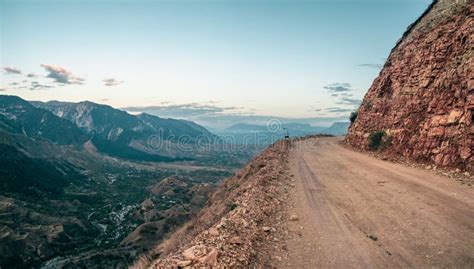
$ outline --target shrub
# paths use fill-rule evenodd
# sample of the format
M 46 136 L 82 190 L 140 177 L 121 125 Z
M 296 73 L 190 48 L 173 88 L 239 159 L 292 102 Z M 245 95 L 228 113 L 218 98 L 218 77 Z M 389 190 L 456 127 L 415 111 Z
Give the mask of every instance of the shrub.
M 370 150 L 377 150 L 382 148 L 383 145 L 384 147 L 384 143 L 383 139 L 386 134 L 384 131 L 377 131 L 375 132 L 374 132 L 368 137 L 369 141 L 369 145 L 368 145 Z
M 349 119 L 350 118 L 351 125 L 352 124 L 355 122 L 355 121 L 358 115 L 358 110 L 351 112 Z

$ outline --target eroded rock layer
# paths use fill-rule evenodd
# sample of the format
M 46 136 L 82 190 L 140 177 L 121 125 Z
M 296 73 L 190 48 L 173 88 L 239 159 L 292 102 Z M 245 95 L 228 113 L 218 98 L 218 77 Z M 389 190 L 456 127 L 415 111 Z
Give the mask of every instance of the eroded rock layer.
M 406 157 L 419 161 L 433 163 L 439 166 L 458 167 L 472 172 L 474 168 L 473 159 L 474 121 L 474 76 L 473 65 L 474 21 L 473 17 L 474 1 L 462 0 L 440 0 L 433 3 L 428 9 L 415 23 L 411 25 L 392 51 L 387 61 L 365 96 L 359 110 L 358 116 L 350 128 L 346 141 L 353 146 L 361 148 L 368 148 L 371 134 L 384 131 L 386 144 L 381 148 L 389 155 Z

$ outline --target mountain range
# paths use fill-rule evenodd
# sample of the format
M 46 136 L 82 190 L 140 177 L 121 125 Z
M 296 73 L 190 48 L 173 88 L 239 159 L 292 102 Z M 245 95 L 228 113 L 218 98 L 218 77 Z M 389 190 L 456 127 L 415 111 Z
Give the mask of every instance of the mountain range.
M 86 101 L 77 103 L 51 101 L 46 103 L 40 102 L 30 102 L 36 107 L 48 111 L 61 118 L 69 121 L 74 124 L 91 139 L 94 146 L 100 151 L 115 156 L 131 159 L 153 161 L 169 161 L 189 158 L 185 153 L 179 151 L 177 143 L 183 144 L 196 143 L 209 143 L 218 141 L 218 137 L 209 132 L 204 128 L 190 121 L 171 119 L 166 119 L 144 113 L 137 115 L 131 115 L 124 111 L 107 106 Z M 150 145 L 150 139 L 155 139 L 155 143 L 160 143 L 159 147 Z M 161 147 L 164 142 L 167 147 Z

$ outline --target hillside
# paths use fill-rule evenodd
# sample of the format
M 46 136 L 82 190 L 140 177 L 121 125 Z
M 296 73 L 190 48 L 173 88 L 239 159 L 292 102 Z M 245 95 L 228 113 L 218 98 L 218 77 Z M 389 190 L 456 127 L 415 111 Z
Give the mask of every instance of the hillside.
M 391 52 L 382 70 L 368 91 L 359 109 L 358 116 L 350 128 L 346 140 L 351 145 L 358 148 L 381 150 L 388 156 L 395 157 L 400 156 L 440 166 L 456 167 L 474 172 L 474 159 L 472 148 L 474 141 L 474 88 L 473 67 L 474 21 L 473 17 L 474 5 L 472 1 L 455 1 L 441 0 L 434 2 L 428 9 L 406 32 Z

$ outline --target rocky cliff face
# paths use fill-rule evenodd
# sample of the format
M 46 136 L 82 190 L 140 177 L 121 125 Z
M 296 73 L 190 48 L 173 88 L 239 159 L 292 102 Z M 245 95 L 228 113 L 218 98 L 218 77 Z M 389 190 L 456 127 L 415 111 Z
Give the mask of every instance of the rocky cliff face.
M 419 161 L 428 162 L 440 166 L 458 167 L 472 172 L 474 168 L 473 159 L 474 125 L 474 72 L 473 68 L 474 22 L 473 16 L 474 2 L 469 0 L 440 0 L 434 2 L 428 9 L 415 23 L 411 25 L 392 51 L 382 70 L 368 91 L 359 110 L 358 116 L 350 128 L 346 140 L 350 145 L 361 148 L 369 147 L 370 136 L 377 132 L 384 132 L 381 148 L 388 154 L 394 156 L 402 156 Z

